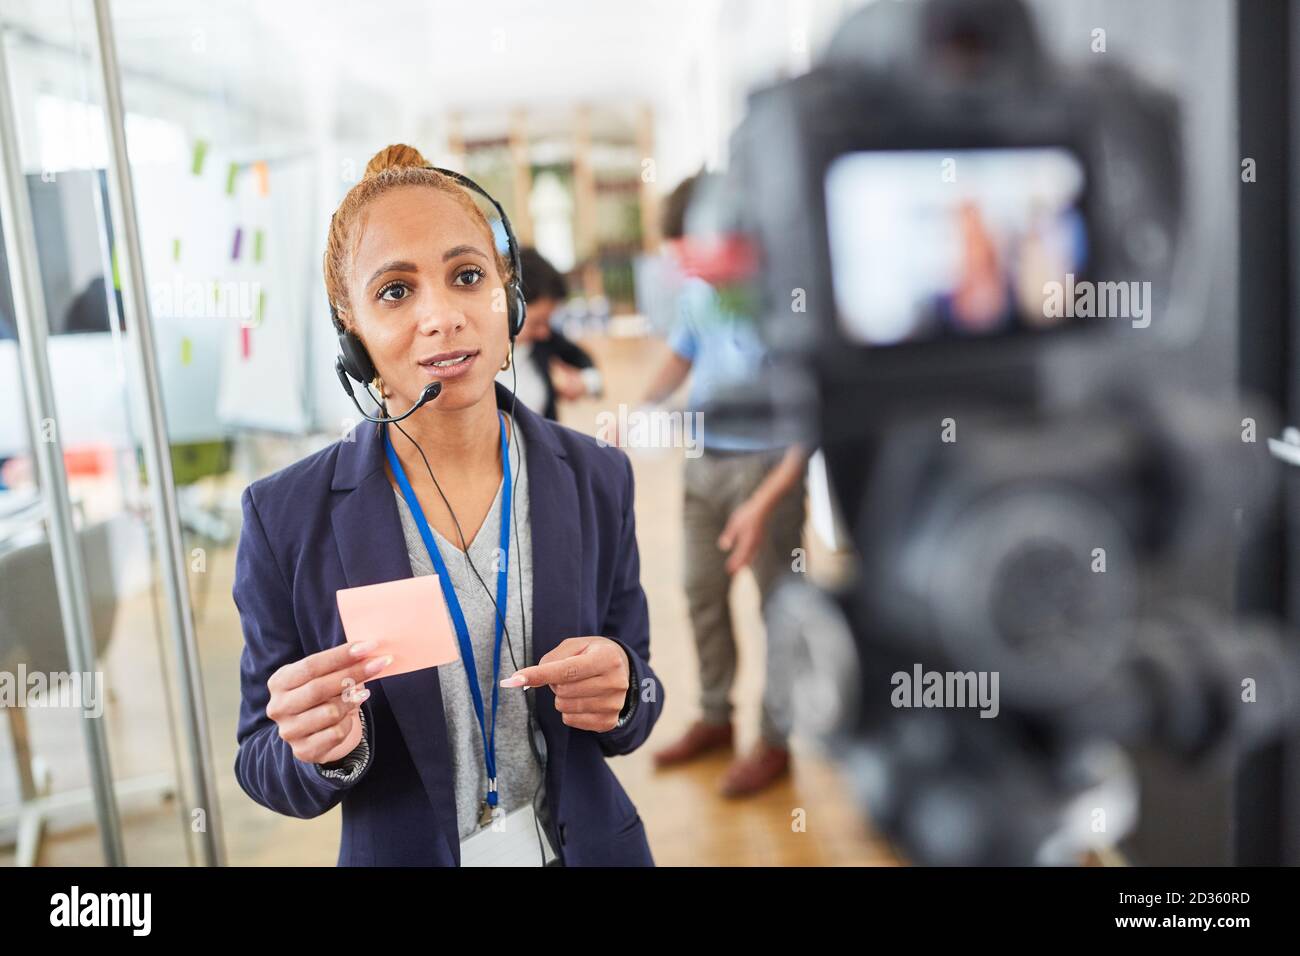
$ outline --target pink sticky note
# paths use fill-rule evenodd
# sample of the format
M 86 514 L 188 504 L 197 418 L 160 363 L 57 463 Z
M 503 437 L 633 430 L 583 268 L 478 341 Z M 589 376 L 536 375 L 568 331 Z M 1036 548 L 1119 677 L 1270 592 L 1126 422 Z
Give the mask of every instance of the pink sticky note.
M 378 674 L 365 680 L 374 680 L 448 663 L 459 658 L 459 650 L 437 574 L 430 574 L 364 586 L 340 589 L 335 594 L 348 643 L 372 641 L 376 646 L 368 660 L 392 654 L 393 662 Z

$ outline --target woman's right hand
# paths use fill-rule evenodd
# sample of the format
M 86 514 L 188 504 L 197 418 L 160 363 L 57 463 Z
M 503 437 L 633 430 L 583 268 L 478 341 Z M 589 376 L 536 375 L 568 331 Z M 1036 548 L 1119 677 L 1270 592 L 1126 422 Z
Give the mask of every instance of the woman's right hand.
M 289 744 L 296 758 L 307 763 L 329 763 L 343 758 L 361 743 L 362 727 L 358 714 L 359 706 L 370 696 L 362 681 L 383 670 L 391 661 L 391 655 L 366 661 L 365 656 L 374 650 L 373 641 L 354 644 L 345 643 L 283 666 L 272 675 L 267 684 L 271 694 L 265 713 L 278 725 L 280 737 Z

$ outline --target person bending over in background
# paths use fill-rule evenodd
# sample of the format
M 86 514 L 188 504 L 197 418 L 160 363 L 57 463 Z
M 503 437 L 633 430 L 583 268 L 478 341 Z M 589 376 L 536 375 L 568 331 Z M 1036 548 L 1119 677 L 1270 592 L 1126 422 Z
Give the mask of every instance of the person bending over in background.
M 586 396 L 599 397 L 603 391 L 602 377 L 590 355 L 581 347 L 550 326 L 554 311 L 568 298 L 568 286 L 562 274 L 534 248 L 522 247 L 520 251 L 524 295 L 527 306 L 527 321 L 516 340 L 517 393 L 521 402 L 551 420 L 557 420 L 557 397 L 572 401 Z M 511 384 L 511 372 L 503 371 L 497 377 L 504 384 Z

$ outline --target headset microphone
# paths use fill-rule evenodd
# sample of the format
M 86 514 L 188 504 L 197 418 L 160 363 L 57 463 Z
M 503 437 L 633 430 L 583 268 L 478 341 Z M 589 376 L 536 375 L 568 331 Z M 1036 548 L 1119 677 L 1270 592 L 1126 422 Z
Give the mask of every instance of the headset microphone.
M 417 402 L 403 414 L 395 417 L 381 416 L 372 416 L 365 411 L 355 395 L 341 358 L 336 363 L 336 372 L 345 391 L 363 417 L 368 421 L 380 424 L 385 424 L 399 422 L 408 417 L 424 405 L 437 398 L 441 391 L 442 385 L 441 381 L 433 381 L 424 388 Z M 367 394 L 369 390 L 367 385 Z

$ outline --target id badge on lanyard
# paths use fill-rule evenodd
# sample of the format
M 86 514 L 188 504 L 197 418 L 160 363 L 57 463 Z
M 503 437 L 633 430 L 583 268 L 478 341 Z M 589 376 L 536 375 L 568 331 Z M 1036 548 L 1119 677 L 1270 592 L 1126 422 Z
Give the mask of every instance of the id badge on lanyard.
M 479 822 L 480 832 L 494 824 L 494 813 L 499 803 L 495 749 L 495 729 L 499 698 L 499 677 L 504 618 L 507 611 L 511 500 L 511 472 L 504 417 L 499 413 L 500 439 L 503 467 L 502 501 L 499 542 L 501 559 L 497 574 L 495 635 L 492 677 L 491 721 L 489 725 L 478 679 L 478 672 L 468 627 L 451 579 L 418 500 L 407 478 L 385 428 L 385 450 L 390 466 L 419 530 L 439 580 L 458 640 L 476 716 L 482 737 L 488 787 L 480 808 Z
M 530 803 L 507 814 L 502 814 L 488 825 L 477 830 L 461 841 L 460 858 L 462 867 L 491 866 L 529 866 L 546 865 L 557 858 L 544 829 L 537 824 L 535 811 Z

